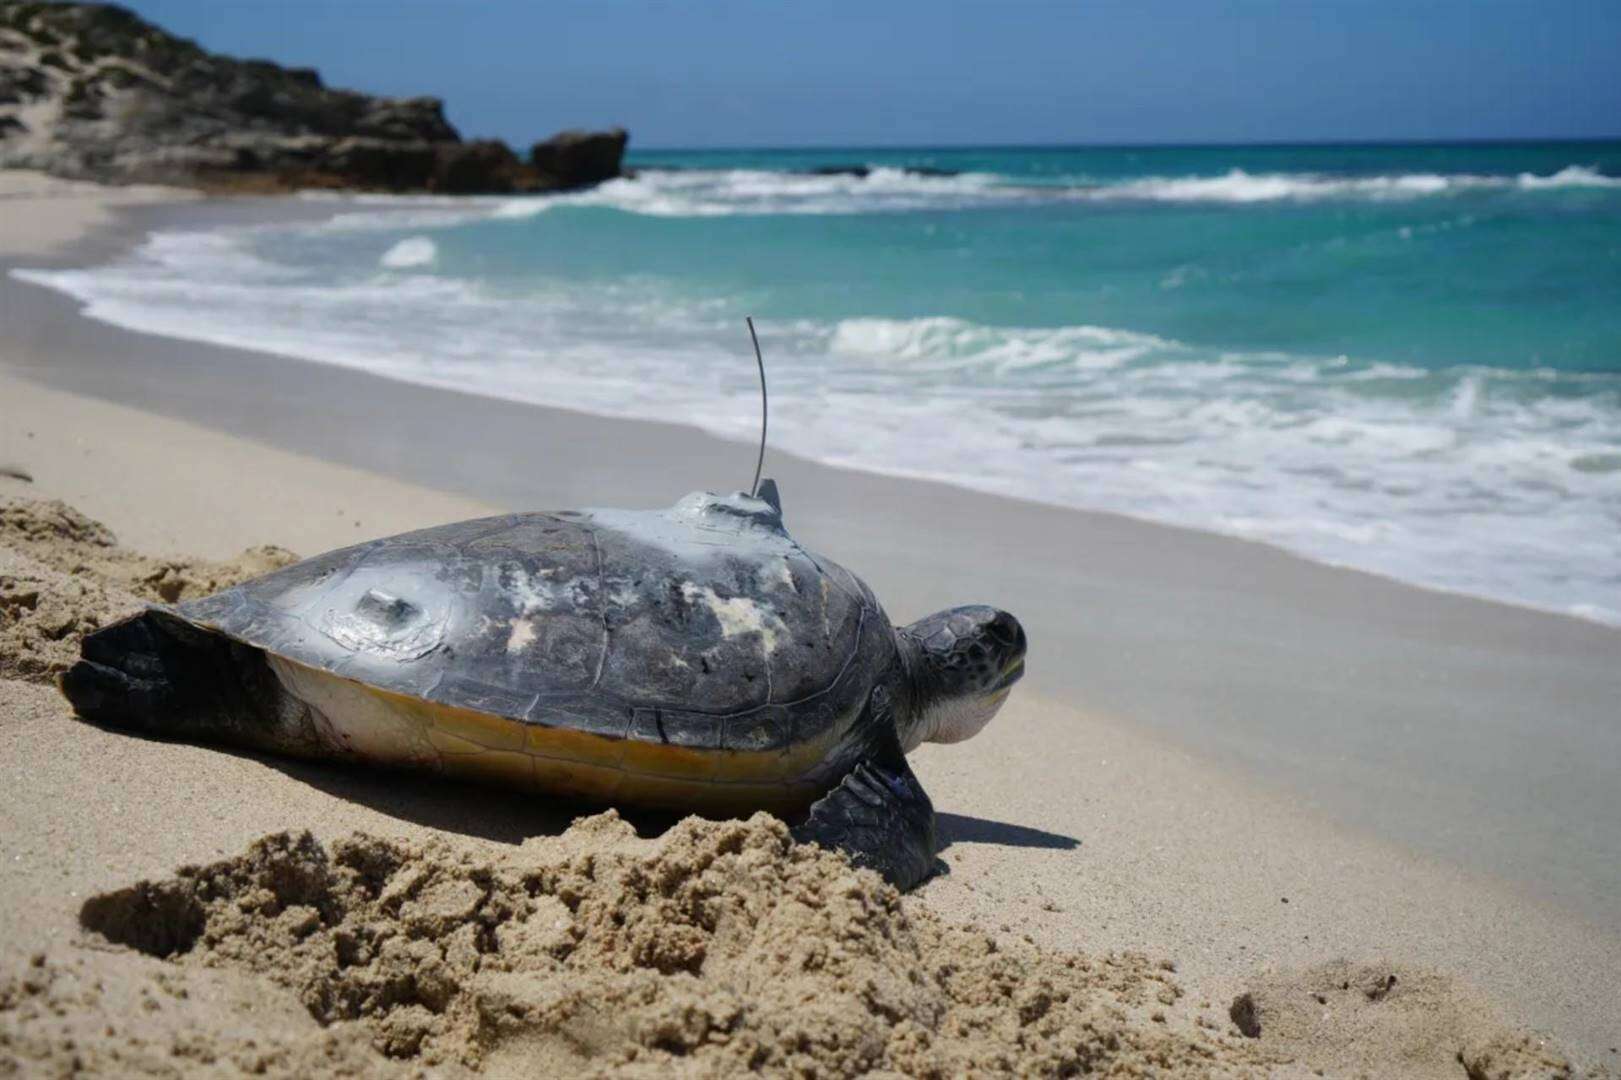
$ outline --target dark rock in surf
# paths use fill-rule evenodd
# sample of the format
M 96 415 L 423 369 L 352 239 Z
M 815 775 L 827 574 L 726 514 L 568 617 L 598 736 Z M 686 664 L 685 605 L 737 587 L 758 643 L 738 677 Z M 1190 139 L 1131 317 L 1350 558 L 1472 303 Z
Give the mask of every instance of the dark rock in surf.
M 628 138 L 627 132 L 621 127 L 600 132 L 572 130 L 559 133 L 531 147 L 530 160 L 541 186 L 556 189 L 568 189 L 592 185 L 621 175 L 621 165 Z

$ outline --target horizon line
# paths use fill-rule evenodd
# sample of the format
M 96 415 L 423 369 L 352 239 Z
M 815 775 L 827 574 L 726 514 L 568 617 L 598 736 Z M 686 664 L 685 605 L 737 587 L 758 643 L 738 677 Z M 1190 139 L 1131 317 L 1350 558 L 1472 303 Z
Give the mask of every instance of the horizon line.
M 1621 133 L 1611 135 L 1530 136 L 1361 139 L 1288 139 L 1245 141 L 1141 141 L 973 143 L 892 143 L 888 144 L 834 143 L 681 146 L 675 145 L 627 146 L 626 155 L 638 152 L 672 152 L 701 153 L 842 150 L 862 151 L 947 150 L 1208 149 L 1367 147 L 1469 146 L 1520 145 L 1547 143 L 1621 143 Z

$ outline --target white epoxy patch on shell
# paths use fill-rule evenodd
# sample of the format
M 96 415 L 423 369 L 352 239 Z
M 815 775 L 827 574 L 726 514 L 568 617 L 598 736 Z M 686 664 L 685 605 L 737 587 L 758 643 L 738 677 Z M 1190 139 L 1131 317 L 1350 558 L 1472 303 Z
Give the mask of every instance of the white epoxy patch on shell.
M 779 635 L 788 635 L 788 627 L 776 613 L 760 606 L 756 601 L 746 597 L 722 598 L 712 588 L 683 581 L 681 588 L 682 595 L 690 603 L 703 605 L 714 614 L 719 623 L 724 637 L 728 639 L 752 633 L 760 635 L 764 652 L 768 655 L 775 651 Z
M 707 492 L 693 492 L 665 511 L 631 511 L 608 508 L 595 508 L 584 511 L 594 525 L 665 552 L 690 565 L 705 565 L 722 556 L 759 559 L 790 554 L 798 548 L 782 527 L 780 514 L 766 502 L 742 493 L 723 495 Z
M 386 568 L 362 567 L 328 589 L 320 584 L 289 594 L 290 603 L 283 610 L 305 609 L 304 617 L 308 623 L 347 651 L 405 661 L 424 656 L 443 644 L 455 601 L 446 591 L 429 582 Z
M 537 634 L 533 622 L 527 619 L 516 618 L 510 621 L 511 630 L 506 645 L 506 651 L 510 656 L 521 652 L 537 639 Z
M 793 576 L 789 559 L 786 555 L 779 559 L 768 559 L 761 564 L 758 574 L 758 580 L 763 590 L 779 585 L 797 593 L 798 587 Z
M 549 580 L 557 576 L 558 568 L 552 567 L 543 569 L 532 575 L 519 565 L 507 565 L 500 568 L 501 584 L 522 616 L 559 610 L 574 611 L 585 607 L 589 602 L 591 590 L 597 586 L 595 582 L 583 579 L 564 581 Z

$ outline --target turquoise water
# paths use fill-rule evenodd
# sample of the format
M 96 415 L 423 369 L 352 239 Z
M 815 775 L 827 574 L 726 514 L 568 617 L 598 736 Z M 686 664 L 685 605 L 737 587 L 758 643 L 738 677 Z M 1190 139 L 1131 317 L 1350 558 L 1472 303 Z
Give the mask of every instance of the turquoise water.
M 145 330 L 223 342 L 256 341 L 272 351 L 501 396 L 618 415 L 670 418 L 746 440 L 756 418 L 743 314 L 757 316 L 772 372 L 777 445 L 815 458 L 1231 533 L 1407 580 L 1621 623 L 1621 142 L 1504 145 L 644 152 L 631 156 L 638 175 L 572 196 L 464 200 L 353 198 L 334 200 L 332 221 L 227 232 L 159 234 L 116 266 L 28 276 L 83 297 L 92 315 Z
M 1352 355 L 1435 367 L 1462 364 L 1621 372 L 1621 143 L 1508 146 L 866 152 L 645 154 L 636 164 L 709 168 L 803 169 L 854 162 L 948 168 L 1056 190 L 1057 197 L 978 209 L 971 217 L 952 210 L 831 222 L 785 216 L 698 225 L 701 233 L 730 248 L 727 263 L 703 268 L 716 285 L 749 293 L 764 316 L 838 318 L 853 312 L 907 319 L 945 313 L 992 325 L 1057 326 L 1078 323 L 1124 327 L 1212 347 Z M 668 235 L 643 235 L 636 254 L 667 274 L 699 237 L 672 227 Z M 853 266 L 873 268 L 852 280 Z

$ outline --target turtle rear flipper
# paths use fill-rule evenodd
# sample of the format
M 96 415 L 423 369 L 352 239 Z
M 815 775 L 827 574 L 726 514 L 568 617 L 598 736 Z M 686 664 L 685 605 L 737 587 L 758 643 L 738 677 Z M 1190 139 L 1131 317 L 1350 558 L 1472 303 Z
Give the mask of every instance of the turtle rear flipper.
M 166 737 L 189 737 L 206 732 L 235 734 L 234 743 L 261 748 L 287 750 L 278 719 L 279 688 L 260 651 L 200 628 L 164 610 L 153 608 L 87 635 L 82 644 L 82 658 L 60 677 L 59 687 L 81 717 L 97 725 Z
M 806 820 L 791 831 L 796 840 L 845 852 L 856 866 L 873 869 L 902 891 L 911 889 L 931 875 L 935 862 L 935 818 L 931 801 L 908 766 L 898 740 L 887 692 L 876 688 L 868 705 L 872 730 L 883 733 L 878 745 L 849 771 L 841 782 L 813 805 Z

